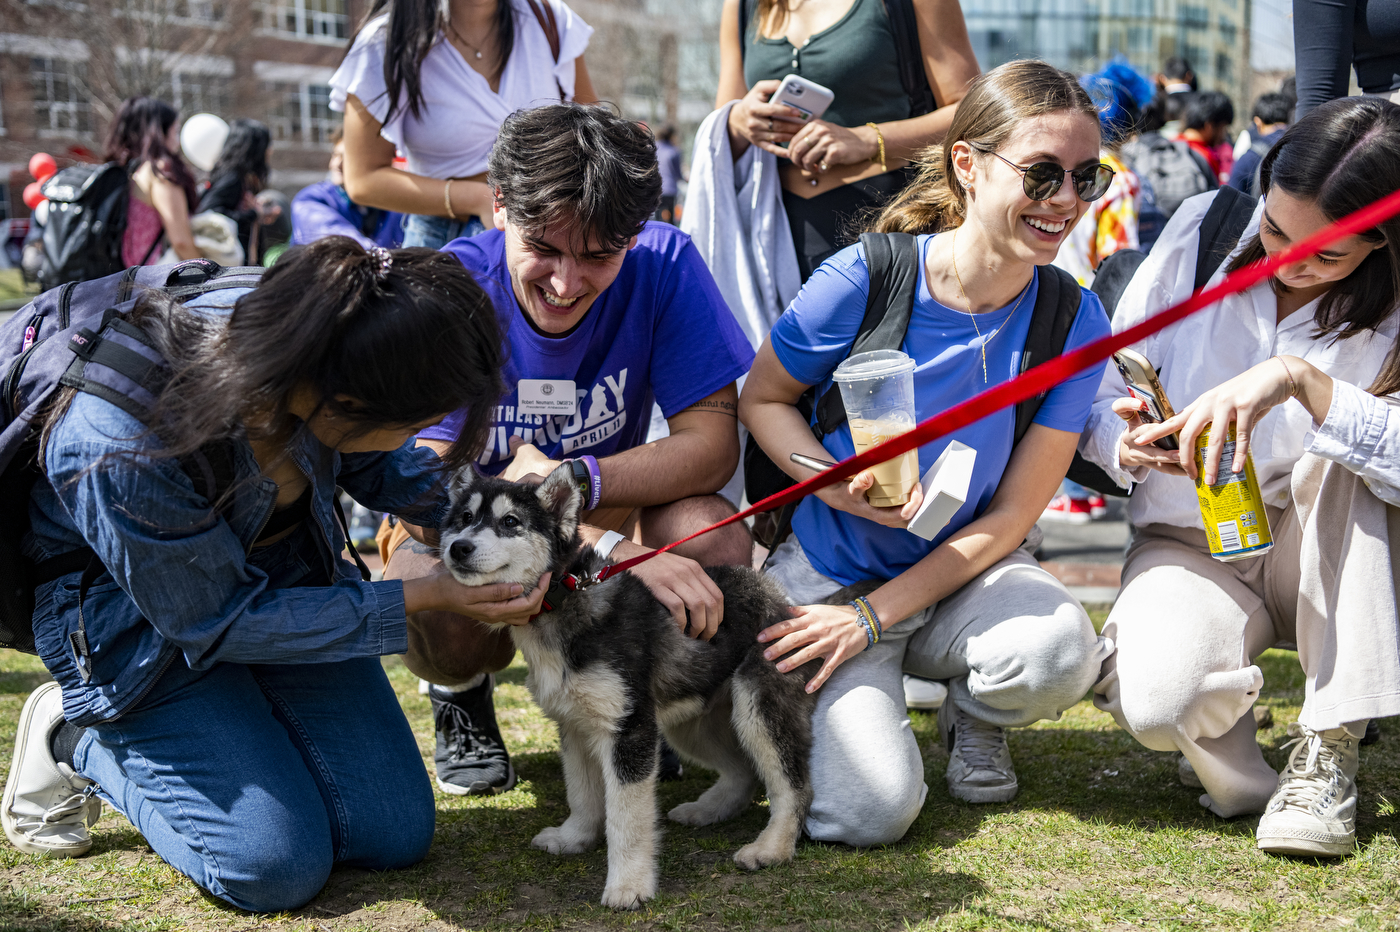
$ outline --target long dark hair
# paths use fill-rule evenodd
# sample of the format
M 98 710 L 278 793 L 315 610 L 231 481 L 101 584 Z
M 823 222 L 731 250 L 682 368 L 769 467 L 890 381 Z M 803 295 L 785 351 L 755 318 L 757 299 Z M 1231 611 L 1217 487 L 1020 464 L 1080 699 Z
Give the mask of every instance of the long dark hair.
M 1356 97 L 1333 100 L 1316 108 L 1287 130 L 1261 162 L 1260 188 L 1266 197 L 1275 185 L 1292 196 L 1313 202 L 1328 221 L 1339 220 L 1400 188 L 1400 106 L 1380 98 Z M 1374 330 L 1395 312 L 1400 301 L 1400 218 L 1395 217 L 1359 234 L 1366 242 L 1386 244 L 1372 251 L 1349 276 L 1333 284 L 1321 299 L 1314 317 L 1319 336 L 1327 334 L 1343 339 Z M 1370 390 L 1378 395 L 1400 391 L 1400 358 L 1393 351 Z M 1266 258 L 1266 252 L 1257 232 L 1227 268 L 1231 272 Z
M 446 0 L 375 0 L 357 30 L 356 35 L 387 8 L 388 21 L 385 27 L 385 49 L 383 71 L 389 106 L 383 123 L 388 123 L 403 104 L 415 118 L 420 118 L 423 105 L 421 74 L 422 63 L 432 48 L 449 29 Z M 513 0 L 497 0 L 496 21 L 496 42 L 498 53 L 493 79 L 498 81 L 512 52 L 515 36 Z M 348 47 L 353 47 L 356 37 L 352 37 Z
M 189 209 L 194 210 L 198 200 L 194 176 L 178 152 L 171 152 L 166 143 L 167 135 L 179 116 L 176 109 L 164 101 L 153 97 L 138 96 L 125 99 L 108 127 L 104 145 L 104 160 L 130 168 L 148 161 L 156 174 L 184 190 Z
M 461 468 L 479 454 L 486 441 L 493 407 L 503 393 L 500 369 L 505 359 L 502 336 L 492 303 L 472 276 L 453 255 L 422 248 L 391 250 L 389 268 L 381 272 L 381 259 L 348 237 L 334 236 L 288 250 L 257 287 L 237 300 L 229 316 L 192 311 L 154 290 L 141 296 L 129 319 L 148 332 L 173 371 L 146 421 L 167 457 L 185 458 L 210 442 L 238 435 L 241 431 L 287 443 L 303 425 L 288 408 L 293 391 L 308 390 L 336 417 L 352 425 L 348 438 L 382 427 L 407 427 L 458 409 L 463 417 L 459 437 L 442 456 L 445 467 Z M 44 440 L 67 408 L 71 388 L 47 412 Z M 359 403 L 347 404 L 336 396 L 347 396 Z
M 243 180 L 245 190 L 256 193 L 266 186 L 270 172 L 266 156 L 271 143 L 271 133 L 266 125 L 256 119 L 240 118 L 229 123 L 229 132 L 219 157 L 210 174 L 210 178 L 218 178 L 229 173 Z

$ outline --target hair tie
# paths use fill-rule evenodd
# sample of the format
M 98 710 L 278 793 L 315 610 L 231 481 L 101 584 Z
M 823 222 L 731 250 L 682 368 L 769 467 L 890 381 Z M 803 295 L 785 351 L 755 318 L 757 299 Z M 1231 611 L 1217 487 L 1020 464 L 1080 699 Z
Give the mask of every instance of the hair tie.
M 392 255 L 389 250 L 383 247 L 375 246 L 368 250 L 369 254 L 375 265 L 373 271 L 374 277 L 381 281 L 385 279 L 392 265 Z

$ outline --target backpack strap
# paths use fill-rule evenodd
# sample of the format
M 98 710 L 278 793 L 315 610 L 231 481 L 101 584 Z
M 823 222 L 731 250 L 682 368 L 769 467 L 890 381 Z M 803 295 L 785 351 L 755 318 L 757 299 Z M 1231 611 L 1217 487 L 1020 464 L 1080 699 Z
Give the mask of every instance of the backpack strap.
M 543 9 L 540 0 L 526 0 L 545 34 L 554 62 L 558 64 L 561 51 L 561 39 L 557 21 L 554 11 L 548 0 L 542 0 Z M 566 100 L 566 94 L 556 76 L 556 86 L 561 101 Z
M 1258 200 L 1230 186 L 1225 186 L 1218 190 L 1200 225 L 1193 291 L 1198 291 L 1208 282 L 1238 242 L 1253 215 Z
M 1058 267 L 1047 265 L 1038 267 L 1039 283 L 1030 328 L 1021 357 L 1019 372 L 1023 374 L 1031 368 L 1062 354 L 1070 330 L 1075 320 L 1083 298 L 1082 290 L 1073 276 Z M 1021 441 L 1031 425 L 1045 397 L 1044 393 L 1019 402 L 1016 406 L 1014 444 Z
M 902 345 L 912 314 L 918 284 L 919 258 L 916 236 L 905 233 L 864 233 L 860 238 L 865 250 L 869 281 L 866 310 L 848 356 L 879 349 L 897 349 Z M 813 429 L 819 439 L 833 432 L 846 422 L 847 414 L 839 391 L 833 388 L 825 393 L 817 403 L 817 422 Z
M 929 83 L 920 47 L 916 14 L 913 0 L 884 0 L 896 51 L 896 61 L 902 86 L 909 99 L 911 108 L 909 117 L 916 117 L 933 111 L 939 106 Z

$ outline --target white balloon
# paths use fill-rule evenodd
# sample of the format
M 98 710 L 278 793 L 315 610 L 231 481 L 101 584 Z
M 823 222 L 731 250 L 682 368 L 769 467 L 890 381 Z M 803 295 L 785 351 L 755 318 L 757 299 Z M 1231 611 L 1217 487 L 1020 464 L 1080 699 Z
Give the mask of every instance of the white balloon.
M 200 169 L 206 171 L 212 170 L 220 154 L 229 133 L 229 126 L 223 119 L 212 113 L 197 113 L 185 120 L 180 135 L 181 147 L 187 160 Z
M 43 199 L 32 213 L 37 224 L 41 227 L 45 226 L 48 218 L 49 208 L 49 200 Z

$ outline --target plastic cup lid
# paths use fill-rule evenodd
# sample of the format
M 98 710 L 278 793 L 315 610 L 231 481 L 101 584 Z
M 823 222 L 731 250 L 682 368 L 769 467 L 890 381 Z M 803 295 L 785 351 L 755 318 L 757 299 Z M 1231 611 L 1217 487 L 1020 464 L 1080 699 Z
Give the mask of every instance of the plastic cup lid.
M 833 376 L 836 381 L 857 381 L 901 375 L 914 369 L 915 365 L 914 360 L 902 351 L 894 350 L 874 350 L 848 357 L 836 369 Z

